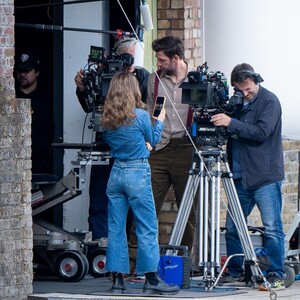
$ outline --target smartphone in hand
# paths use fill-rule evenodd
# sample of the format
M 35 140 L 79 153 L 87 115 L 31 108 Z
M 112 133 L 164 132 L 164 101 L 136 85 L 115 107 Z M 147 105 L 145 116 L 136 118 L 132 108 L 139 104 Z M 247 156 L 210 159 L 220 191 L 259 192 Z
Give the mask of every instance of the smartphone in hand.
M 166 97 L 162 96 L 157 96 L 154 107 L 153 113 L 153 117 L 158 117 L 161 111 L 164 107 L 166 99 Z

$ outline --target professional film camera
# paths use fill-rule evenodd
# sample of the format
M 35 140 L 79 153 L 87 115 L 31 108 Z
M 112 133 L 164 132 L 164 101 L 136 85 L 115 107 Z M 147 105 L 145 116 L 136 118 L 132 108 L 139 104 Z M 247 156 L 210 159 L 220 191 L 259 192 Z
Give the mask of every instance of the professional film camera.
M 119 56 L 114 55 L 110 56 L 107 55 L 107 51 L 103 47 L 90 46 L 90 53 L 87 66 L 84 71 L 84 77 L 83 82 L 85 86 L 88 96 L 88 106 L 91 111 L 96 107 L 103 105 L 109 88 L 110 81 L 114 74 L 132 65 L 134 61 L 133 56 L 127 53 L 125 53 Z
M 225 127 L 214 126 L 212 122 L 209 122 L 213 114 L 224 113 L 228 115 L 232 114 L 236 109 L 240 109 L 243 104 L 243 94 L 239 91 L 235 91 L 234 95 L 229 100 L 228 91 L 227 79 L 223 73 L 219 71 L 215 72 L 209 72 L 207 62 L 204 63 L 204 64 L 198 67 L 196 71 L 192 71 L 188 73 L 188 82 L 183 82 L 180 86 L 182 89 L 182 103 L 191 105 L 193 110 L 194 120 L 191 127 L 191 136 L 196 144 L 204 145 L 219 146 L 224 145 L 227 141 L 227 132 Z

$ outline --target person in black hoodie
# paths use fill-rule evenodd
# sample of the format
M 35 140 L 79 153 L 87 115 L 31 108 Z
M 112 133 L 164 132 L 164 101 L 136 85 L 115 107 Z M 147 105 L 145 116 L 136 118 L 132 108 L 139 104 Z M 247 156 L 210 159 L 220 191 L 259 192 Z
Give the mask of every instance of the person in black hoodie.
M 32 127 L 31 125 L 32 152 L 31 156 L 32 162 L 32 174 L 53 174 L 53 169 L 51 143 L 53 142 L 53 118 L 52 101 L 49 89 L 42 85 L 43 84 L 39 81 L 40 69 L 40 61 L 37 55 L 32 50 L 28 50 L 22 52 L 16 56 L 15 72 L 16 82 L 16 97 L 18 98 L 31 99 Z

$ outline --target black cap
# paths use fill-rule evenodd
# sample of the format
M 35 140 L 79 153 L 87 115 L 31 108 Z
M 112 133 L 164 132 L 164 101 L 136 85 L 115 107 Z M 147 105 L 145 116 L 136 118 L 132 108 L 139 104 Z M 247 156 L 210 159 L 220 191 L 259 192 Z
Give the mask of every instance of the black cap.
M 41 70 L 40 69 L 40 62 L 38 58 L 33 52 L 29 51 L 24 51 L 26 52 L 23 52 L 16 57 L 16 68 L 17 70 L 26 71 L 30 71 L 33 69 L 35 69 L 37 71 Z

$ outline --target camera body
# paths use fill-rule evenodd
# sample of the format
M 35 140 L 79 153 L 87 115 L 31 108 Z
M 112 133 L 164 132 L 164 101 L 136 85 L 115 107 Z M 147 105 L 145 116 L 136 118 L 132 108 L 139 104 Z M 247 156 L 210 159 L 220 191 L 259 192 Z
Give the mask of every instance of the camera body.
M 83 71 L 84 73 L 83 83 L 86 90 L 86 95 L 85 100 L 88 111 L 92 113 L 88 127 L 95 131 L 95 144 L 100 149 L 107 149 L 108 146 L 105 143 L 103 137 L 103 129 L 101 121 L 102 118 L 103 108 L 112 77 L 118 72 L 133 65 L 134 59 L 132 55 L 125 53 L 119 56 L 115 55 L 108 56 L 107 51 L 102 47 L 90 46 L 90 52 L 87 65 Z
M 88 58 L 88 62 L 87 66 L 84 70 L 84 74 L 83 83 L 86 89 L 87 94 L 88 98 L 87 100 L 87 104 L 90 110 L 99 109 L 99 107 L 103 106 L 108 90 L 110 83 L 111 78 L 118 72 L 133 65 L 134 59 L 132 55 L 125 53 L 119 56 L 116 55 L 108 56 L 107 51 L 102 47 L 90 46 L 90 53 Z
M 182 89 L 182 103 L 191 105 L 194 107 L 205 107 L 211 109 L 226 109 L 228 100 L 228 92 L 227 79 L 223 73 L 219 71 L 215 72 L 208 72 L 208 67 L 206 62 L 202 66 L 198 67 L 196 71 L 192 71 L 188 73 L 188 82 L 183 82 L 180 86 Z
M 182 88 L 182 103 L 192 105 L 194 118 L 191 128 L 191 135 L 195 143 L 202 145 L 219 146 L 224 145 L 227 141 L 227 131 L 225 127 L 218 127 L 213 125 L 210 121 L 212 115 L 220 113 L 231 114 L 237 109 L 241 108 L 243 104 L 243 94 L 238 90 L 229 100 L 229 90 L 226 76 L 221 71 L 213 72 L 209 72 L 207 62 L 205 62 L 202 66 L 198 67 L 197 70 L 188 73 L 188 82 L 184 82 L 178 87 Z

